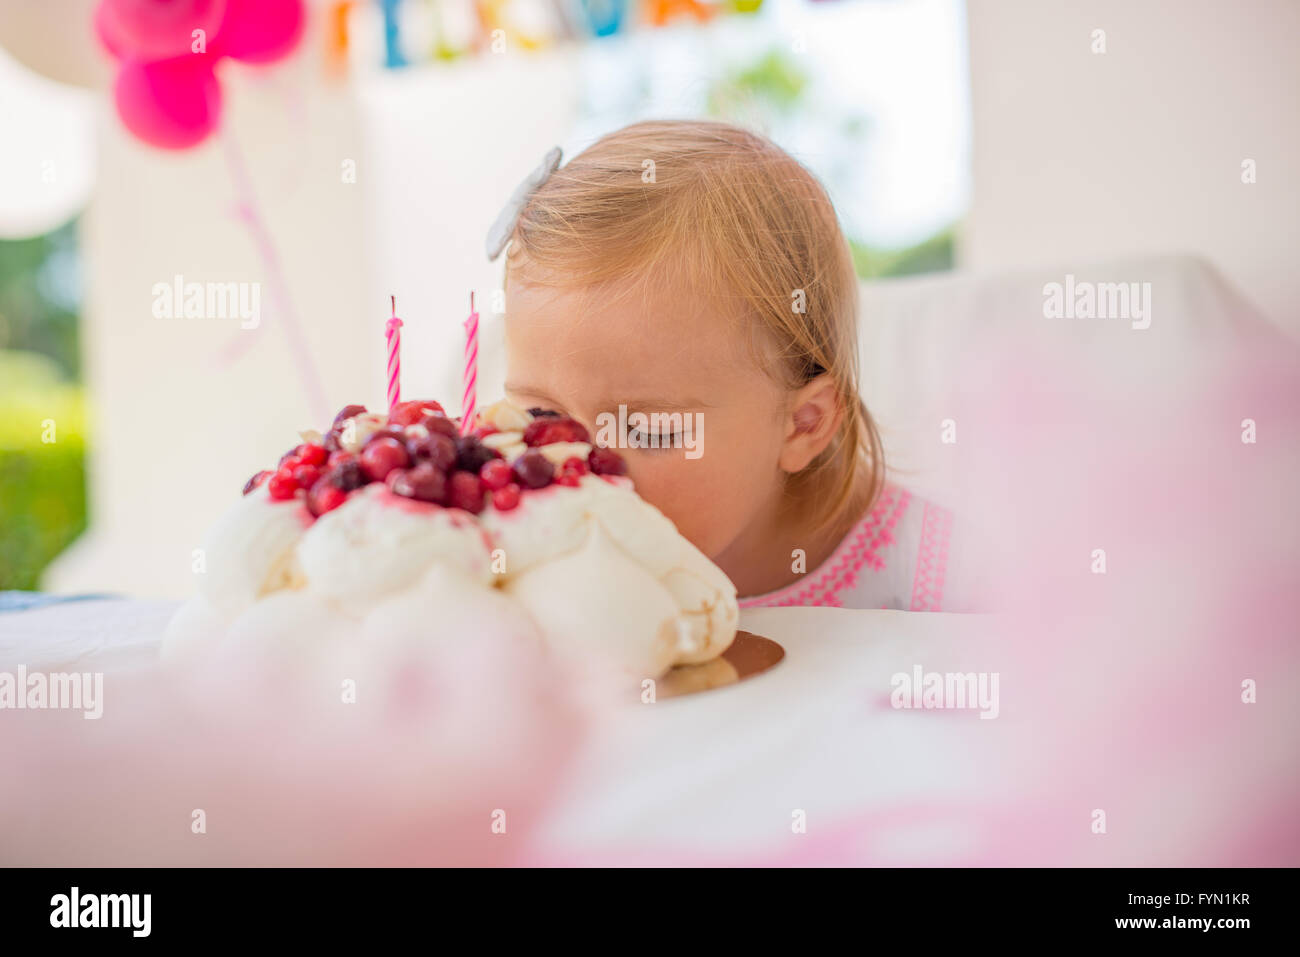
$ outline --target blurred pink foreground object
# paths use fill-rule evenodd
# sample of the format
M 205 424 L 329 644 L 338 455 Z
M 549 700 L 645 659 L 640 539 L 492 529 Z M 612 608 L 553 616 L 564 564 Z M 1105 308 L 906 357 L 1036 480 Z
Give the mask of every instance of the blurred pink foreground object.
M 11 711 L 0 725 L 0 761 L 7 770 L 0 791 L 0 818 L 6 825 L 0 865 L 477 865 L 509 863 L 524 854 L 529 836 L 580 736 L 579 713 L 559 696 L 535 647 L 491 635 L 441 647 L 337 645 L 292 658 L 228 652 L 192 669 L 155 667 L 105 674 L 102 718 L 88 721 L 76 710 Z

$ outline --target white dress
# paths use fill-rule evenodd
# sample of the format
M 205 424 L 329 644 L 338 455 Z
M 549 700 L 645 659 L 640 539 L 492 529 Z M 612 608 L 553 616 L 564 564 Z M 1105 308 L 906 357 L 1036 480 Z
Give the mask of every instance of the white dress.
M 963 536 L 954 536 L 954 516 L 950 510 L 916 496 L 900 486 L 887 482 L 875 503 L 826 560 L 791 585 L 760 595 L 740 599 L 741 608 L 779 606 L 831 606 L 861 609 L 892 609 L 918 611 L 973 611 L 969 581 L 953 581 L 953 570 L 966 564 L 961 553 Z

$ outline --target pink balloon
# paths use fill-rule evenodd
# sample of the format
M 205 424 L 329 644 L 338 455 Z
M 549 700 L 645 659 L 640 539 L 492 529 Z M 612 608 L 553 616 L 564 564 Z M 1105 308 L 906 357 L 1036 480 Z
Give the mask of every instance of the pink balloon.
M 107 1 L 97 7 L 92 19 L 95 34 L 103 48 L 114 57 L 120 59 L 127 55 L 125 42 L 122 37 L 117 34 L 117 27 Z
M 228 0 L 225 19 L 211 51 L 218 56 L 227 56 L 249 63 L 268 63 L 283 58 L 298 45 L 304 30 L 304 11 L 302 0 Z
M 155 147 L 178 150 L 190 148 L 205 139 L 218 125 L 221 109 L 221 90 L 213 71 L 214 59 L 208 56 L 189 55 L 160 61 L 146 62 L 130 60 L 121 65 L 114 92 L 118 112 L 124 124 L 138 138 Z
M 102 43 L 114 56 L 145 61 L 161 60 L 191 54 L 198 39 L 202 40 L 204 50 L 220 31 L 226 12 L 227 0 L 103 0 L 95 13 L 95 29 Z M 203 31 L 197 38 L 195 31 Z

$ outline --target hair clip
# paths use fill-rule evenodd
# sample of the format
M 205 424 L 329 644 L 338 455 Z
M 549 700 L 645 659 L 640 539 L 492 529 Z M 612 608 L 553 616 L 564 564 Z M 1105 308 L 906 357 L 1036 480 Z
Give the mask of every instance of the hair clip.
M 505 248 L 512 234 L 523 209 L 534 191 L 540 187 L 560 165 L 562 154 L 560 147 L 556 146 L 547 152 L 538 167 L 517 186 L 506 205 L 500 213 L 487 234 L 486 249 L 489 261 L 495 260 Z

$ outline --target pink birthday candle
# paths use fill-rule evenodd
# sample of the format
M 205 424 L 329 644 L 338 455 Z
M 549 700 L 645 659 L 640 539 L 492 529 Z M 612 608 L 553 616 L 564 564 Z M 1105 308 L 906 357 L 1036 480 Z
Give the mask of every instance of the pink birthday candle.
M 385 329 L 388 347 L 387 380 L 387 394 L 390 412 L 400 401 L 400 381 L 401 375 L 400 352 L 400 345 L 402 321 L 395 314 L 395 296 L 392 296 L 392 317 L 387 321 Z
M 467 335 L 465 350 L 463 381 L 462 416 L 460 430 L 462 435 L 468 435 L 472 429 L 476 410 L 476 393 L 479 315 L 474 308 L 474 295 L 472 291 L 470 297 L 471 313 L 464 323 Z

